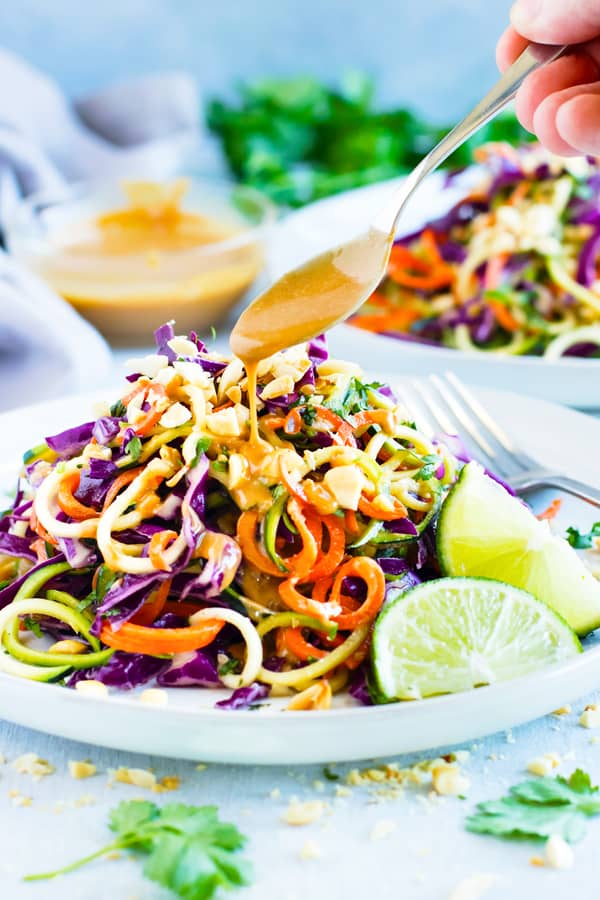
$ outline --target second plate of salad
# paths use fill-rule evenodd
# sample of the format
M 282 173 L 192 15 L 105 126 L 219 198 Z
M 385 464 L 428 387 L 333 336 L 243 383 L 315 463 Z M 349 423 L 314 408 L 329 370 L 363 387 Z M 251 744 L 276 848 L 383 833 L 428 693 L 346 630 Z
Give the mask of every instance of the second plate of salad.
M 585 408 L 599 407 L 594 375 L 600 365 L 600 286 L 596 266 L 600 237 L 600 168 L 594 160 L 567 160 L 550 155 L 533 144 L 519 149 L 506 144 L 490 144 L 478 149 L 472 167 L 457 175 L 437 174 L 427 181 L 404 215 L 384 281 L 349 323 L 335 329 L 330 338 L 333 351 L 364 363 L 415 374 L 451 368 L 472 383 L 522 390 L 525 378 L 530 394 Z M 387 182 L 322 201 L 292 215 L 272 238 L 271 273 L 277 275 L 321 249 L 360 231 L 398 183 Z

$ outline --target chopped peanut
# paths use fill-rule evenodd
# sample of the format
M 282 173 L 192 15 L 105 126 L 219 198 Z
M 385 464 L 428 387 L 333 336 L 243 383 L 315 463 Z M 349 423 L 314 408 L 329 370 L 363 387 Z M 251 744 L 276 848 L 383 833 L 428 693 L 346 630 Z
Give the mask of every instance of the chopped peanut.
M 323 681 L 312 685 L 295 696 L 287 705 L 287 709 L 295 711 L 302 710 L 330 709 L 331 705 L 332 692 L 328 682 Z
M 470 784 L 469 779 L 462 775 L 458 766 L 451 764 L 443 764 L 434 767 L 431 772 L 432 782 L 433 787 L 436 793 L 443 796 L 458 796 L 464 794 L 468 791 Z
M 35 778 L 39 778 L 52 774 L 55 770 L 54 766 L 47 761 L 38 757 L 36 753 L 26 753 L 14 760 L 12 764 L 13 768 L 20 774 L 27 774 L 31 775 Z
M 552 835 L 545 844 L 545 858 L 546 862 L 550 867 L 558 869 L 568 869 L 573 866 L 574 856 L 572 849 L 559 835 Z
M 600 728 L 600 705 L 596 704 L 591 704 L 586 707 L 579 720 L 580 725 L 586 728 Z
M 96 774 L 97 768 L 95 765 L 87 761 L 78 761 L 70 760 L 68 763 L 69 772 L 72 778 L 79 780 L 90 777 Z
M 159 688 L 150 688 L 143 690 L 140 694 L 140 701 L 146 705 L 163 706 L 168 703 L 168 696 L 167 692 Z
M 108 687 L 103 683 L 94 679 L 85 680 L 79 681 L 75 684 L 75 688 L 79 693 L 97 697 L 104 697 L 108 696 Z
M 86 646 L 81 641 L 70 639 L 66 639 L 64 640 L 60 640 L 56 642 L 49 647 L 48 652 L 62 654 L 82 654 L 86 652 Z
M 325 806 L 322 801 L 310 801 L 304 802 L 292 801 L 282 815 L 282 820 L 292 826 L 301 826 L 310 824 L 320 818 L 324 814 Z
M 133 768 L 119 767 L 113 774 L 113 780 L 116 782 L 133 785 L 137 787 L 149 789 L 154 789 L 157 783 L 156 775 L 148 770 L 137 768 Z

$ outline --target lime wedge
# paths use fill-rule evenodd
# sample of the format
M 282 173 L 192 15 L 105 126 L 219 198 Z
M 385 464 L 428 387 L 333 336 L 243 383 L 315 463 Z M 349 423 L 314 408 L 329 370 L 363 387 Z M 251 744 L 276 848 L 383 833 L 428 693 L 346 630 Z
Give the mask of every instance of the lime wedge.
M 372 644 L 372 654 L 375 688 L 383 700 L 404 700 L 457 692 L 522 676 L 542 667 L 574 656 L 582 651 L 579 640 L 567 623 L 548 606 L 527 592 L 490 578 L 443 578 L 422 584 L 402 595 L 385 607 L 374 629 Z
M 559 536 L 553 535 L 547 523 L 538 521 L 531 511 L 485 474 L 476 462 L 465 466 L 443 505 L 438 522 L 437 545 L 442 574 L 454 576 L 479 576 L 497 579 L 528 591 L 557 611 L 578 634 L 583 635 L 600 626 L 600 585 L 571 546 Z

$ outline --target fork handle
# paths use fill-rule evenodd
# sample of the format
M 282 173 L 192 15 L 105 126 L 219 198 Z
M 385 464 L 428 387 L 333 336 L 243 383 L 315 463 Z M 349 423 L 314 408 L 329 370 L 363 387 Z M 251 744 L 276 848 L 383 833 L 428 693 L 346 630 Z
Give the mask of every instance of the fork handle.
M 531 473 L 511 479 L 511 486 L 517 490 L 521 491 L 540 486 L 552 487 L 561 490 L 589 503 L 600 509 L 600 490 L 572 478 L 566 476 L 549 473 Z

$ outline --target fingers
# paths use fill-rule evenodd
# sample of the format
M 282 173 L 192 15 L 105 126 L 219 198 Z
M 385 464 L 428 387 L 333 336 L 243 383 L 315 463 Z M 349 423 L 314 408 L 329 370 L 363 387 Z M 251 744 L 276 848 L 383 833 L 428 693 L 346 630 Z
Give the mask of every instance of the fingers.
M 600 154 L 600 85 L 596 85 L 597 93 L 583 93 L 561 104 L 556 116 L 556 128 L 558 133 L 566 143 L 580 153 L 585 154 Z
M 536 111 L 545 99 L 553 94 L 578 85 L 585 85 L 598 81 L 600 77 L 600 67 L 587 53 L 581 52 L 560 58 L 529 75 L 519 90 L 515 104 L 515 109 L 518 117 L 523 126 L 530 131 L 534 130 L 534 116 Z
M 499 39 L 496 51 L 496 59 L 498 67 L 503 73 L 525 49 L 528 45 L 529 41 L 521 35 L 516 32 L 510 25 Z
M 511 10 L 511 22 L 516 31 L 531 41 L 558 45 L 585 42 L 600 35 L 600 3 L 596 0 L 517 0 Z
M 600 135 L 600 119 L 596 110 L 594 119 L 584 123 L 578 123 L 575 118 L 581 106 L 577 103 L 572 105 L 575 100 L 582 97 L 593 98 L 596 103 L 600 98 L 600 83 L 587 85 L 584 89 L 579 86 L 556 92 L 547 97 L 535 111 L 533 119 L 533 128 L 540 141 L 552 152 L 564 156 L 579 155 L 583 152 L 594 152 L 585 146 L 583 140 L 586 135 L 590 136 L 595 129 Z M 564 103 L 566 109 L 565 113 L 560 112 Z M 589 100 L 584 105 L 589 110 Z

